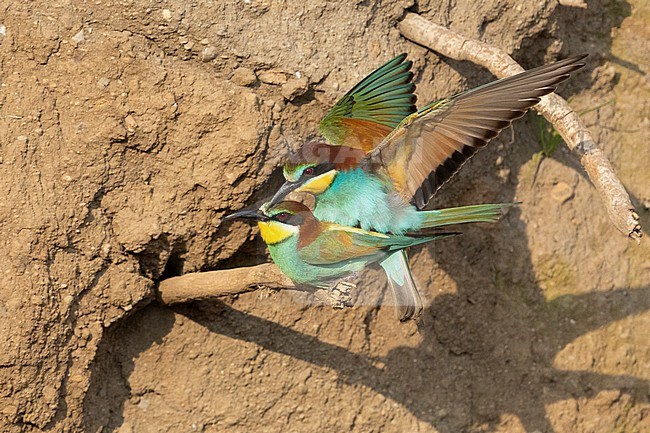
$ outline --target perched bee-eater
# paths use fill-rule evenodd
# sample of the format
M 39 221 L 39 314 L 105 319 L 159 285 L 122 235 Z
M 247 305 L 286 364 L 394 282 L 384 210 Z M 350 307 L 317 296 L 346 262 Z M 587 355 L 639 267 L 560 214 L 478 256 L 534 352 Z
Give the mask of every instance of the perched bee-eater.
M 422 211 L 435 192 L 457 172 L 462 165 L 482 147 L 539 101 L 541 96 L 551 93 L 576 70 L 584 66 L 580 61 L 587 56 L 576 56 L 505 78 L 429 104 L 411 115 L 413 104 L 410 65 L 403 55 L 388 62 L 359 83 L 335 105 L 320 123 L 319 131 L 330 142 L 317 141 L 306 143 L 284 166 L 285 183 L 275 195 L 269 205 L 275 204 L 292 191 L 313 193 L 317 198 L 314 214 L 317 219 L 384 233 L 401 234 L 427 227 L 439 217 L 436 211 Z M 458 222 L 472 222 L 472 215 L 482 208 L 475 206 L 467 209 L 470 214 L 457 213 Z M 391 132 L 394 122 L 402 115 L 406 115 Z M 486 205 L 485 212 L 493 212 L 496 205 Z
M 239 211 L 228 216 L 224 219 L 249 218 L 257 221 L 261 235 L 268 247 L 274 261 L 286 275 L 298 284 L 306 284 L 321 288 L 333 288 L 341 280 L 361 270 L 369 264 L 376 262 L 384 269 L 397 306 L 401 308 L 400 321 L 418 318 L 423 308 L 423 304 L 410 270 L 405 248 L 459 233 L 440 231 L 441 227 L 462 222 L 496 222 L 501 216 L 501 205 L 480 205 L 436 210 L 438 218 L 429 222 L 428 227 L 402 235 L 382 233 L 318 220 L 304 204 L 292 201 L 282 201 L 271 206 L 267 205 L 256 211 Z
M 402 54 L 382 66 L 359 83 L 339 101 L 320 123 L 319 132 L 330 142 L 314 141 L 305 144 L 284 167 L 285 184 L 261 210 L 271 209 L 291 191 L 312 193 L 317 197 L 313 215 L 320 224 L 336 223 L 338 227 L 359 227 L 366 233 L 384 233 L 391 239 L 402 239 L 402 235 L 444 225 L 497 220 L 501 207 L 509 205 L 489 204 L 462 207 L 446 210 L 422 210 L 440 187 L 451 178 L 472 155 L 539 101 L 540 97 L 552 92 L 576 70 L 584 66 L 581 61 L 585 56 L 573 57 L 499 80 L 429 104 L 416 112 L 410 65 Z M 401 320 L 416 318 L 422 310 L 422 302 L 411 276 L 406 253 L 401 250 L 382 262 L 398 304 L 406 306 Z
M 401 321 L 416 318 L 421 312 L 422 304 L 405 257 L 405 248 L 456 234 L 432 230 L 423 230 L 405 235 L 385 234 L 318 220 L 304 204 L 293 201 L 283 201 L 256 211 L 242 211 L 229 215 L 225 219 L 248 218 L 256 220 L 262 237 L 269 249 L 272 259 L 287 276 L 297 284 L 306 284 L 321 288 L 333 288 L 341 280 L 352 275 L 377 261 L 386 273 L 395 298 L 396 304 L 402 308 Z M 455 209 L 442 209 L 441 214 L 454 213 Z

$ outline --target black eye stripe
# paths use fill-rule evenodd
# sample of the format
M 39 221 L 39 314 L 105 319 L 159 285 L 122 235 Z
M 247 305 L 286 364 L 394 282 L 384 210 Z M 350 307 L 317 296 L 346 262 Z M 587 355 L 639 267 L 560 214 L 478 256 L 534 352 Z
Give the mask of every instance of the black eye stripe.
M 305 176 L 317 176 L 325 173 L 329 171 L 333 168 L 334 168 L 333 164 L 325 163 L 311 167 L 307 167 L 303 172 L 302 175 Z M 307 171 L 311 169 L 310 173 Z
M 297 226 L 303 224 L 303 216 L 296 214 L 292 214 L 288 212 L 280 212 L 272 217 L 271 219 L 278 221 L 282 223 L 293 225 Z

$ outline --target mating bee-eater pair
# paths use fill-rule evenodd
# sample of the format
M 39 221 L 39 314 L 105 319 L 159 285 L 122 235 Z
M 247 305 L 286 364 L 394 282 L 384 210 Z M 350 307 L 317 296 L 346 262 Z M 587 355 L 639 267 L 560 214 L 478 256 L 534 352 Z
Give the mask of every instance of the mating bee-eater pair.
M 406 248 L 455 234 L 442 231 L 441 227 L 456 224 L 497 221 L 508 204 L 485 204 L 438 210 L 423 210 L 433 195 L 477 151 L 539 101 L 540 97 L 552 92 L 576 70 L 584 66 L 582 56 L 573 57 L 502 79 L 432 103 L 416 111 L 411 66 L 405 55 L 400 55 L 379 68 L 360 82 L 338 102 L 320 123 L 319 131 L 324 138 L 306 143 L 284 166 L 285 183 L 270 200 L 257 211 L 241 211 L 227 218 L 252 218 L 256 220 L 273 259 L 286 275 L 296 283 L 328 288 L 373 263 L 378 263 L 385 271 L 403 322 L 420 316 L 423 305 L 409 268 Z M 284 200 L 290 192 L 305 192 L 317 196 L 313 212 L 302 203 Z

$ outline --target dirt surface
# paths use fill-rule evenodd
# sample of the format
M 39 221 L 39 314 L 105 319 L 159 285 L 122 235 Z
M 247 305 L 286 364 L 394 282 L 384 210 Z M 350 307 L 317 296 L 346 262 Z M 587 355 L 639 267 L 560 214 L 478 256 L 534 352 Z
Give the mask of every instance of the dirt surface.
M 385 296 L 384 277 L 373 269 L 364 274 L 359 306 L 341 311 L 316 305 L 307 293 L 258 291 L 232 299 L 167 308 L 153 302 L 156 281 L 174 275 L 268 261 L 255 230 L 243 224 L 220 224 L 225 213 L 262 200 L 280 184 L 279 158 L 315 132 L 317 122 L 334 101 L 363 76 L 397 53 L 407 52 L 414 63 L 420 104 L 488 81 L 493 77 L 475 65 L 443 59 L 401 38 L 395 26 L 407 8 L 464 34 L 503 47 L 527 68 L 577 53 L 589 53 L 588 66 L 560 90 L 583 115 L 633 197 L 644 227 L 650 227 L 650 7 L 645 0 L 593 0 L 587 10 L 560 6 L 556 2 L 484 1 L 281 2 L 246 0 L 241 2 L 83 1 L 22 2 L 5 0 L 0 5 L 0 187 L 5 193 L 0 203 L 0 272 L 0 432 L 443 432 L 650 432 L 650 241 L 635 245 L 613 229 L 596 193 L 573 156 L 562 148 L 537 166 L 534 155 L 541 148 L 537 117 L 530 114 L 476 156 L 435 199 L 435 206 L 521 201 L 499 224 L 467 227 L 462 236 L 412 250 L 412 266 L 428 304 L 420 323 L 399 324 L 391 306 L 377 307 Z

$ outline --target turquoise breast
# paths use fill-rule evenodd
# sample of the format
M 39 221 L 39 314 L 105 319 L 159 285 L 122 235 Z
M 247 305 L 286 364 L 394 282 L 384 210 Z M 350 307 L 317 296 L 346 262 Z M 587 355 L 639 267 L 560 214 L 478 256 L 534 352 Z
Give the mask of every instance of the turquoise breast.
M 422 225 L 423 216 L 415 207 L 405 202 L 399 194 L 381 181 L 378 177 L 367 173 L 360 169 L 338 172 L 330 187 L 322 194 L 317 197 L 314 214 L 317 219 L 354 227 L 358 226 L 366 230 L 371 230 L 383 233 L 403 234 L 408 231 L 417 230 Z

